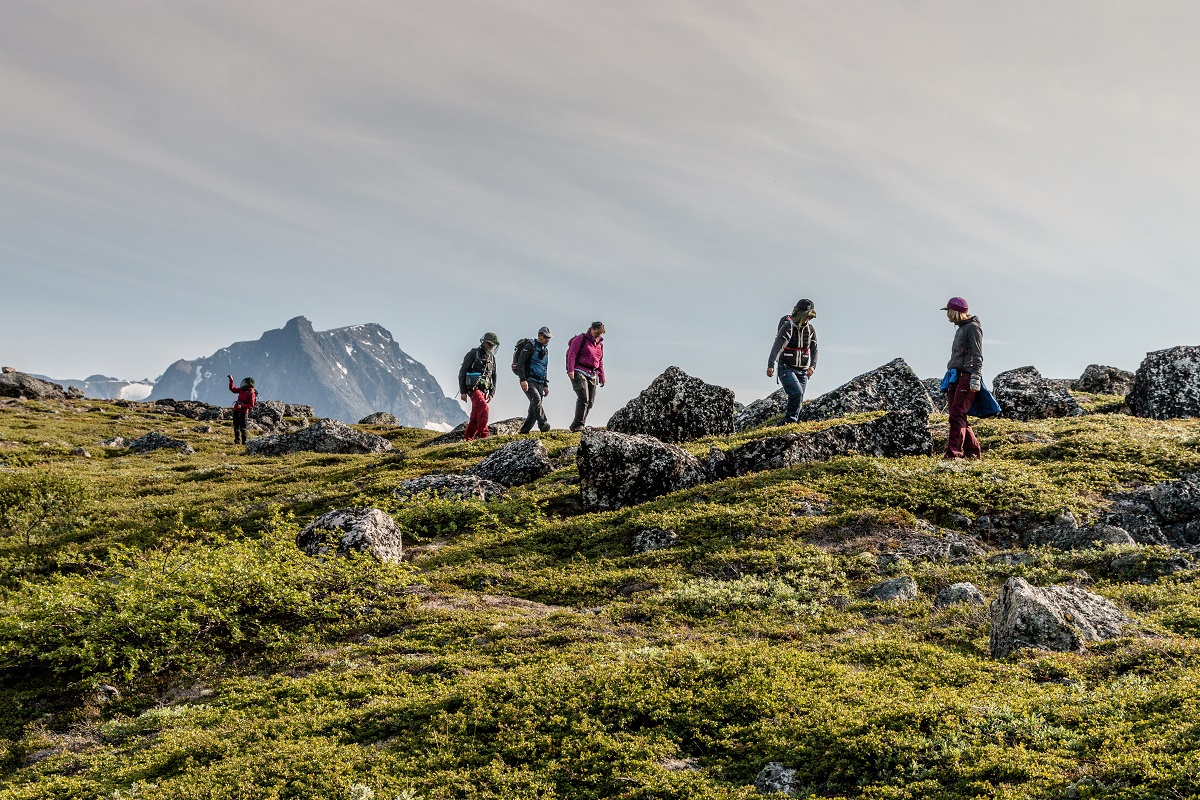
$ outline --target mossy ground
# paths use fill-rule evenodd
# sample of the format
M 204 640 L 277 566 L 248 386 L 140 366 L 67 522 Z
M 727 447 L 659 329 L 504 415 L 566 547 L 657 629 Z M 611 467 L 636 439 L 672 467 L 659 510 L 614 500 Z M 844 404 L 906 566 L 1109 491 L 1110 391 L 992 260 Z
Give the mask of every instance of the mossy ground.
M 1102 510 L 1106 492 L 1200 470 L 1200 422 L 1151 422 L 1113 413 L 1037 423 L 979 422 L 987 459 L 981 463 L 851 457 L 706 485 L 617 512 L 581 514 L 572 463 L 497 503 L 395 502 L 390 491 L 401 479 L 470 466 L 510 438 L 422 449 L 430 432 L 380 429 L 405 455 L 249 457 L 233 446 L 229 428 L 198 434 L 193 421 L 99 403 L 27 403 L 0 406 L 0 483 L 48 474 L 79 482 L 90 502 L 33 535 L 0 538 L 0 800 L 23 798 L 749 798 L 755 773 L 770 760 L 792 766 L 811 797 L 932 798 L 1192 797 L 1200 784 L 1200 609 L 1193 571 L 1155 579 L 1153 565 L 1172 554 L 1146 547 L 1139 568 L 1109 569 L 1114 551 L 1035 551 L 1026 565 L 901 563 L 881 574 L 872 555 L 829 543 L 921 519 L 945 525 L 964 515 L 1051 517 L 1065 507 L 1088 519 Z M 932 594 L 954 581 L 973 580 L 990 598 L 1012 574 L 1039 584 L 1083 581 L 1137 618 L 1128 635 L 1077 655 L 1034 653 L 997 661 L 987 656 L 988 618 L 983 608 L 931 609 Z M 384 566 L 364 558 L 315 561 L 293 545 L 298 527 L 326 509 L 369 504 L 392 511 L 406 532 L 410 561 Z M 99 440 L 149 430 L 184 437 L 198 452 L 128 455 L 95 446 Z M 889 605 L 863 599 L 867 586 L 896 573 L 914 576 L 923 594 L 918 601 Z M 670 549 L 634 555 L 632 534 L 646 527 L 673 527 L 681 541 Z M 699 454 L 780 430 L 689 444 Z M 579 438 L 553 432 L 542 439 L 555 456 Z M 1114 398 L 1088 398 L 1093 409 L 1115 410 Z M 76 444 L 89 448 L 91 460 L 70 455 Z

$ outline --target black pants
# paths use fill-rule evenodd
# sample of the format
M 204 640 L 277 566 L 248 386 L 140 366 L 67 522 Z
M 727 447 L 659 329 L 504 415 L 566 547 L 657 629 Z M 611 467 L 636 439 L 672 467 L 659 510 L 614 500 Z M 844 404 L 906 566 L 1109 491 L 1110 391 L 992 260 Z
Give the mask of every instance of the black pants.
M 539 430 L 546 431 L 550 428 L 543 406 L 545 384 L 529 380 L 528 384 L 529 388 L 525 392 L 529 402 L 529 407 L 527 417 L 520 430 L 521 434 L 529 433 L 535 423 L 539 425 Z
M 233 409 L 233 421 L 235 444 L 239 443 L 243 444 L 247 443 L 247 411 L 242 409 Z
M 577 398 L 575 417 L 569 430 L 577 431 L 585 425 L 588 414 L 594 403 L 598 384 L 597 376 L 588 376 L 577 370 L 572 382 Z

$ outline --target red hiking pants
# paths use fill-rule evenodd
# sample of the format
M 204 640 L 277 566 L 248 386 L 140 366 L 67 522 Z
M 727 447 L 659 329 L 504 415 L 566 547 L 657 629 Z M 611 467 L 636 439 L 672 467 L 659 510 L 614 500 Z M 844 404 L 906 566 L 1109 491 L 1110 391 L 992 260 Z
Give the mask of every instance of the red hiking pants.
M 948 386 L 949 436 L 945 453 L 945 458 L 981 457 L 981 450 L 979 442 L 969 424 L 967 413 L 974 401 L 978 392 L 970 390 L 971 373 L 959 371 L 956 382 Z
M 476 438 L 485 438 L 489 436 L 488 423 L 489 408 L 487 398 L 481 390 L 477 388 L 470 392 L 471 411 L 468 423 L 463 435 L 463 441 L 470 441 Z

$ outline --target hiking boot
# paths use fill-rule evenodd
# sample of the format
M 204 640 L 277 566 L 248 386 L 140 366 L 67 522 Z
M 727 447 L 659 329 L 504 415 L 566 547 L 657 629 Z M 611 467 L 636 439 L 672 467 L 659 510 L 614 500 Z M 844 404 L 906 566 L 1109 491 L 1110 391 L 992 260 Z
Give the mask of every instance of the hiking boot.
M 551 426 L 548 422 L 543 424 L 539 424 L 539 430 L 544 433 L 551 431 Z

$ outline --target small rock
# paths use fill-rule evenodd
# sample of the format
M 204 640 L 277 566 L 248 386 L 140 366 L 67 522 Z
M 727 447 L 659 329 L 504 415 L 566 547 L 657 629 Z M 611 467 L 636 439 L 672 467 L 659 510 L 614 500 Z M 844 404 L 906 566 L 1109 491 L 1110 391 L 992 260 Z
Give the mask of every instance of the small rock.
M 466 474 L 473 475 L 508 486 L 524 485 L 543 477 L 554 470 L 547 450 L 540 440 L 533 438 L 524 438 L 519 440 L 505 444 L 487 456 L 477 465 L 467 470 Z
M 418 478 L 402 481 L 394 491 L 395 496 L 403 502 L 424 494 L 448 499 L 489 501 L 506 495 L 505 486 L 474 475 L 461 475 L 445 474 L 423 476 Z
M 873 599 L 881 601 L 905 601 L 915 599 L 918 595 L 918 588 L 913 578 L 907 576 L 903 576 L 884 581 L 873 586 L 867 591 L 867 596 Z
M 134 453 L 143 454 L 160 449 L 172 449 L 188 455 L 194 454 L 194 450 L 189 443 L 155 432 L 150 432 L 127 443 L 128 448 Z
M 787 768 L 780 762 L 769 762 L 757 775 L 754 782 L 756 789 L 761 793 L 765 794 L 778 793 L 786 795 L 793 795 L 793 790 L 797 788 L 795 782 L 796 770 Z
M 933 605 L 936 610 L 955 604 L 962 603 L 981 606 L 985 604 L 985 600 L 982 594 L 976 586 L 970 582 L 954 583 L 940 590 L 936 596 Z
M 1120 636 L 1129 619 L 1108 600 L 1076 586 L 1034 587 L 1021 578 L 1014 577 L 1007 580 L 999 596 L 991 605 L 992 628 L 990 650 L 993 657 L 1005 658 L 1017 649 L 1030 648 L 1066 652 L 1082 652 L 1085 642 L 1093 642 Z
M 309 556 L 336 555 L 346 555 L 352 552 L 368 552 L 381 561 L 400 562 L 403 557 L 401 532 L 393 518 L 382 510 L 373 508 L 344 508 L 328 512 L 309 523 L 297 536 L 297 546 Z
M 672 547 L 679 541 L 680 537 L 676 531 L 669 529 L 652 528 L 640 531 L 634 535 L 633 544 L 633 551 L 638 554 Z
M 246 445 L 246 453 L 254 455 L 276 456 L 299 452 L 335 453 L 340 454 L 375 454 L 394 451 L 394 447 L 390 441 L 382 437 L 354 429 L 337 420 L 323 419 L 313 425 L 292 433 L 276 434 L 252 439 Z
M 92 457 L 90 453 L 82 446 L 77 446 L 70 452 L 74 456 L 81 457 L 90 459 Z
M 518 435 L 525 420 L 523 416 L 504 420 L 488 425 L 489 436 L 499 436 Z M 419 446 L 424 447 L 461 442 L 467 423 L 462 423 L 450 431 L 423 443 Z
M 129 447 L 130 441 L 123 437 L 118 436 L 99 442 L 99 445 L 104 447 L 120 449 L 125 449 Z
M 386 412 L 375 412 L 361 419 L 358 424 L 363 425 L 379 425 L 393 427 L 399 427 L 400 423 L 397 417 L 390 413 Z
M 1025 566 L 1033 563 L 1032 557 L 1024 553 L 1001 553 L 993 556 L 988 559 L 988 563 L 995 564 L 1002 566 Z
M 191 431 L 202 434 L 209 434 L 214 432 L 213 426 L 205 424 L 205 425 L 196 426 Z
M 1084 371 L 1078 380 L 1073 383 L 1072 388 L 1077 391 L 1095 394 L 1124 396 L 1132 389 L 1135 377 L 1134 373 L 1109 366 L 1090 364 Z
M 123 695 L 117 687 L 107 684 L 102 684 L 96 687 L 96 700 L 99 705 L 108 705 L 120 701 Z

